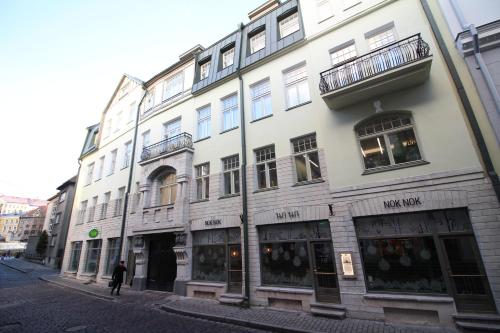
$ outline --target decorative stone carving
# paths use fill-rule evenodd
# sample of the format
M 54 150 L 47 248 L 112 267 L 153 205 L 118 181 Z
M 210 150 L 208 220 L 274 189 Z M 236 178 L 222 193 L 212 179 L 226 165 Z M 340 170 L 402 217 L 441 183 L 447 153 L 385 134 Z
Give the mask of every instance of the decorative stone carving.
M 133 245 L 134 249 L 134 252 L 139 251 L 143 250 L 145 245 L 144 237 L 141 235 L 134 237 Z
M 187 235 L 188 234 L 179 232 L 180 233 L 175 233 L 176 238 L 175 241 L 175 245 L 176 247 L 181 246 L 185 246 L 186 244 Z
M 177 246 L 173 247 L 173 250 L 176 255 L 176 261 L 177 265 L 186 265 L 188 264 L 189 256 L 184 246 Z

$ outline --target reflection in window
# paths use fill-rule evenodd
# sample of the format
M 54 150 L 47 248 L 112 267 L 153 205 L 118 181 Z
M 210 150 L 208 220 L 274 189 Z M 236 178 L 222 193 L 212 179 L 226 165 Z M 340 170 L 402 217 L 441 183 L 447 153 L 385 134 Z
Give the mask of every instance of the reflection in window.
M 292 140 L 293 152 L 294 156 L 296 173 L 297 177 L 297 182 L 308 181 L 321 178 L 321 173 L 317 148 L 316 136 L 315 134 Z
M 171 173 L 160 179 L 160 205 L 166 205 L 175 203 L 177 191 L 177 186 L 176 175 L 175 173 Z
M 99 260 L 100 257 L 102 240 L 98 239 L 100 240 L 93 240 L 87 241 L 87 255 L 86 259 L 85 272 L 88 273 L 97 273 Z

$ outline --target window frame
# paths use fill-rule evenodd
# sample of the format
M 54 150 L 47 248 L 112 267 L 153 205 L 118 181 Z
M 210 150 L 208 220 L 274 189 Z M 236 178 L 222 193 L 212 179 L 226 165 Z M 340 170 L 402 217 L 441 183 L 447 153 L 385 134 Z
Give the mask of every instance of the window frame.
M 222 165 L 222 195 L 223 197 L 228 196 L 239 195 L 241 190 L 240 175 L 240 167 L 239 154 L 233 154 L 235 155 L 228 156 L 221 159 Z M 229 173 L 230 177 L 231 184 L 229 185 L 230 189 L 229 193 L 226 193 L 225 175 Z M 236 164 L 236 166 L 226 168 L 226 162 L 231 164 Z M 236 162 L 232 162 L 231 159 L 233 159 L 236 158 Z M 236 192 L 236 184 L 238 188 Z
M 164 85 L 162 91 L 162 101 L 166 101 L 170 100 L 183 93 L 184 89 L 184 71 L 182 70 L 174 74 L 165 80 L 163 84 Z M 166 93 L 170 91 L 168 90 L 173 90 L 168 94 Z M 180 82 L 180 86 L 178 88 L 177 86 Z M 175 81 L 178 80 L 180 81 Z
M 223 51 L 221 55 L 222 59 L 222 69 L 224 69 L 234 64 L 235 50 L 235 46 L 233 46 Z M 230 58 L 226 57 L 230 54 Z M 229 59 L 230 59 L 230 61 L 226 61 Z
M 177 198 L 177 188 L 178 186 L 176 172 L 168 172 L 158 177 L 158 191 L 159 205 L 163 206 L 166 205 L 174 205 Z M 166 189 L 168 192 L 168 202 L 163 203 L 163 189 Z M 163 182 L 167 180 L 170 176 L 174 177 L 172 182 L 163 184 Z
M 211 67 L 211 58 L 209 57 L 199 62 L 199 81 L 201 81 L 209 77 L 209 75 Z
M 84 273 L 97 275 L 99 271 L 100 262 L 100 258 L 102 249 L 102 239 L 93 239 L 91 240 L 87 240 L 87 247 L 84 271 Z M 95 270 L 96 271 L 90 271 L 88 270 L 90 255 L 91 257 L 91 251 L 96 251 Z M 91 247 L 91 244 L 94 245 L 94 243 L 98 245 L 96 246 Z
M 93 179 L 93 175 L 95 164 L 95 162 L 91 162 L 93 163 L 89 163 L 87 167 L 87 173 L 86 178 L 85 185 L 90 185 L 92 183 Z
M 262 190 L 278 188 L 277 163 L 275 152 L 275 145 L 273 144 L 266 146 L 260 148 L 254 149 L 255 163 L 255 167 L 256 185 L 257 191 Z M 260 165 L 264 165 L 264 172 L 266 187 L 260 187 L 259 177 L 259 173 L 258 166 Z M 269 158 L 264 157 L 264 159 L 259 161 L 258 154 L 263 151 L 271 149 L 269 153 L 271 157 Z M 274 163 L 274 172 L 276 177 L 275 181 L 276 185 L 271 186 L 271 172 L 272 168 L 268 165 L 271 163 Z M 264 151 L 264 155 L 268 154 Z
M 124 144 L 123 161 L 122 169 L 124 169 L 130 166 L 132 155 L 132 141 L 130 140 Z
M 309 134 L 294 138 L 290 140 L 292 152 L 294 175 L 295 182 L 299 184 L 317 181 L 321 181 L 323 178 L 323 170 L 321 170 L 321 165 L 316 133 Z M 315 144 L 315 148 L 308 149 L 302 150 L 304 151 L 295 152 L 294 146 L 294 142 L 300 140 L 304 140 L 309 138 L 314 137 Z M 296 165 L 296 158 L 301 155 L 304 157 L 306 172 L 306 180 L 299 180 L 298 171 Z M 317 166 L 320 174 L 318 178 L 312 178 L 311 161 L 309 154 L 317 154 L 319 164 Z
M 249 86 L 250 88 L 251 107 L 252 115 L 252 121 L 254 121 L 268 117 L 273 115 L 272 100 L 271 85 L 270 78 L 268 77 L 254 83 Z M 256 118 L 255 107 L 256 103 L 261 103 L 263 108 L 262 116 Z M 259 88 L 262 92 L 262 85 L 267 85 L 267 90 L 263 93 L 257 95 L 253 92 Z M 267 98 L 269 99 L 270 111 L 269 113 L 265 113 L 266 109 L 265 107 Z
M 118 263 L 116 259 L 114 264 L 111 261 L 111 254 L 112 256 L 113 252 L 118 259 L 120 240 L 119 236 L 114 238 L 108 238 L 108 245 L 106 251 L 106 263 L 105 267 L 104 276 L 111 276 L 113 273 L 114 268 Z
M 310 89 L 306 62 L 302 62 L 298 64 L 286 69 L 282 71 L 282 75 L 284 87 L 285 103 L 287 110 L 300 106 L 307 103 L 311 102 L 311 94 Z M 292 105 L 288 93 L 290 89 L 294 89 L 296 93 L 297 99 L 297 103 Z M 300 95 L 300 91 L 299 86 L 305 83 L 306 87 L 307 97 L 303 100 L 301 100 Z M 304 69 L 301 77 L 291 80 L 287 76 L 291 75 L 293 79 L 292 73 L 299 71 L 299 70 Z
M 99 156 L 99 160 L 98 173 L 97 172 L 96 177 L 95 181 L 102 179 L 104 169 L 105 161 L 105 155 L 104 155 L 100 157 Z
M 78 215 L 77 224 L 83 224 L 85 221 L 85 217 L 88 204 L 88 200 L 85 200 L 80 202 L 80 208 L 78 212 Z
M 68 272 L 77 272 L 79 268 L 80 258 L 81 258 L 81 254 L 83 243 L 83 241 L 73 241 L 75 242 L 71 242 L 71 246 L 70 259 L 68 265 Z M 74 254 L 76 251 L 78 254 L 75 258 Z M 74 268 L 73 270 L 73 266 L 75 266 Z
M 239 127 L 240 121 L 238 94 L 239 93 L 235 92 L 220 99 L 221 111 L 222 115 L 221 120 L 221 132 L 225 132 Z M 225 113 L 229 112 L 231 120 L 231 126 L 226 127 L 225 118 Z M 232 99 L 235 98 L 235 103 L 224 108 L 225 102 Z
M 109 164 L 109 168 L 107 176 L 114 174 L 116 168 L 116 164 L 118 149 L 115 149 L 111 151 L 111 158 Z
M 201 164 L 195 166 L 195 195 L 196 201 L 209 200 L 210 172 L 210 162 L 205 163 Z M 198 182 L 202 183 L 201 184 L 201 194 L 199 191 Z M 204 174 L 204 168 L 206 168 L 206 174 Z
M 330 0 L 316 0 L 316 12 L 317 22 L 320 23 L 334 16 L 334 13 L 332 4 Z M 323 10 L 326 8 L 322 6 L 327 6 L 328 10 L 328 12 Z M 323 13 L 328 13 L 326 14 L 321 14 Z
M 278 25 L 279 39 L 282 39 L 293 34 L 294 33 L 300 30 L 300 21 L 299 17 L 298 12 L 299 11 L 295 10 L 293 12 L 287 13 L 278 19 Z M 287 27 L 286 24 L 290 24 Z M 285 35 L 284 32 L 284 28 L 285 30 Z M 282 27 L 285 26 L 285 28 Z M 291 22 L 293 23 L 288 23 Z M 287 31 L 290 30 L 292 31 Z
M 266 45 L 266 30 L 265 26 L 259 28 L 254 32 L 253 32 L 248 35 L 250 55 L 265 49 Z M 261 47 L 257 49 L 256 47 Z M 263 44 L 262 42 L 263 39 Z
M 210 138 L 211 134 L 211 105 L 209 104 L 199 108 L 196 110 L 197 114 L 197 140 L 200 140 Z M 206 127 L 206 131 L 205 136 L 201 136 L 201 132 L 200 127 L 203 123 Z M 201 118 L 202 112 L 207 111 L 208 109 L 208 114 L 202 117 Z

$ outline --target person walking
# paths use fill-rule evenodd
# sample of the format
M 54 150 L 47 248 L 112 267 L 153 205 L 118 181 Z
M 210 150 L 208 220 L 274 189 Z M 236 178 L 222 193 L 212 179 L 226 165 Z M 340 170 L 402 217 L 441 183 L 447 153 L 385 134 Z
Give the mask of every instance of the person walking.
M 120 295 L 120 291 L 121 285 L 123 282 L 123 273 L 127 271 L 126 267 L 124 265 L 124 261 L 120 261 L 119 265 L 115 267 L 115 268 L 112 275 L 112 279 L 113 283 L 111 291 L 111 295 L 113 295 L 113 290 L 117 289 L 116 295 L 118 296 Z

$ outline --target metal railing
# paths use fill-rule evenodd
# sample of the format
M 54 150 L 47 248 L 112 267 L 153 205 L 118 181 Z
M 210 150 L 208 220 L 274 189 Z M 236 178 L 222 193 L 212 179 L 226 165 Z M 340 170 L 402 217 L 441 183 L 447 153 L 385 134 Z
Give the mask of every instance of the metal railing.
M 158 156 L 176 151 L 185 148 L 193 148 L 193 143 L 191 134 L 185 133 L 181 133 L 149 146 L 143 148 L 141 156 L 141 162 Z
M 330 69 L 320 73 L 320 82 L 319 87 L 322 94 L 324 94 L 350 85 L 391 70 L 425 58 L 430 55 L 430 49 L 427 43 L 421 38 L 420 33 L 382 47 L 367 54 L 338 64 Z

